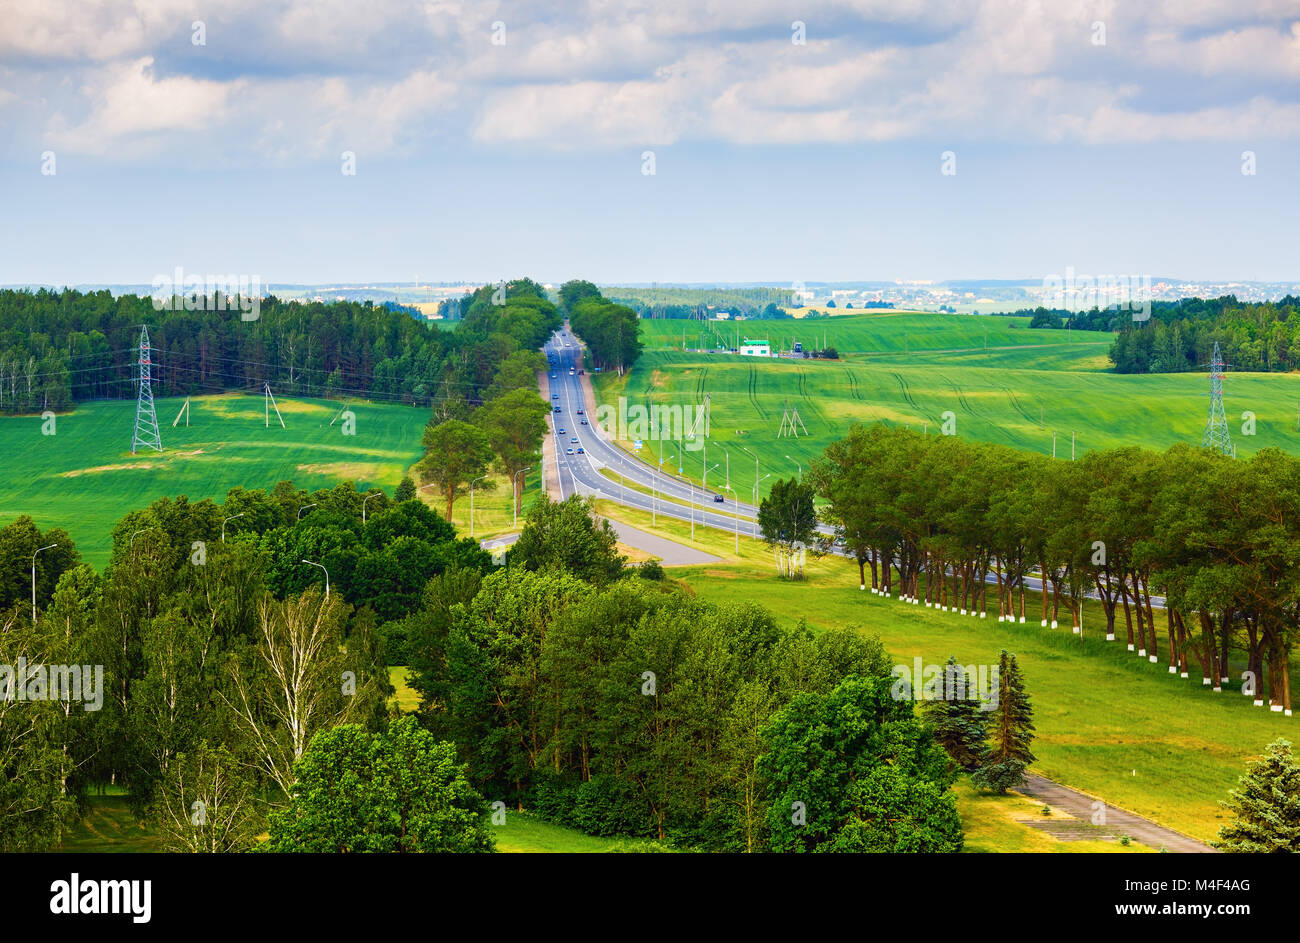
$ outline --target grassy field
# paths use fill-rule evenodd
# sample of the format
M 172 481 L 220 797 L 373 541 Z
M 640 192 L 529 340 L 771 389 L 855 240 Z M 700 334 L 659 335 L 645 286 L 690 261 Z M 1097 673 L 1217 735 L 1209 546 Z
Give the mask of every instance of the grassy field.
M 1217 803 L 1234 787 L 1246 764 L 1277 736 L 1300 737 L 1295 720 L 1252 705 L 1250 700 L 1227 689 L 1219 695 L 1201 686 L 1197 668 L 1188 680 L 1169 675 L 1166 663 L 1153 664 L 1125 651 L 1121 614 L 1118 643 L 1104 641 L 1104 614 L 1096 601 L 1085 602 L 1082 640 L 1067 629 L 1042 629 L 1035 618 L 1039 597 L 1027 593 L 1028 622 L 1022 626 L 966 617 L 884 599 L 858 589 L 856 564 L 839 558 L 808 559 L 807 579 L 795 583 L 779 578 L 766 546 L 742 533 L 736 555 L 733 533 L 698 526 L 692 542 L 689 523 L 670 522 L 662 516 L 652 529 L 649 515 L 602 500 L 596 506 L 604 514 L 723 558 L 716 564 L 670 568 L 670 576 L 702 598 L 721 603 L 750 600 L 768 608 L 787 626 L 803 620 L 815 630 L 847 625 L 880 637 L 895 663 L 910 665 L 916 656 L 926 664 L 943 664 L 952 653 L 964 664 L 995 664 L 1003 647 L 1017 654 L 1036 712 L 1035 771 L 1204 841 L 1215 837 L 1222 815 Z M 1246 666 L 1234 663 L 1230 675 L 1237 678 Z M 1300 671 L 1299 652 L 1292 668 Z
M 598 398 L 604 404 L 625 396 L 629 405 L 699 404 L 708 393 L 711 403 L 708 457 L 710 486 L 724 482 L 730 456 L 730 485 L 748 501 L 755 478 L 754 460 L 741 447 L 760 456 L 759 478 L 769 474 L 764 490 L 777 478 L 796 474 L 854 422 L 884 422 L 939 433 L 948 413 L 958 435 L 1049 455 L 1069 459 L 1072 439 L 1078 452 L 1134 444 L 1158 450 L 1179 442 L 1200 443 L 1208 405 L 1208 380 L 1202 373 L 1128 377 L 1108 372 L 1109 335 L 1026 329 L 1022 318 L 887 313 L 849 316 L 816 322 L 844 359 L 837 361 L 743 358 L 737 355 L 689 353 L 655 348 L 656 341 L 680 346 L 680 321 L 642 321 L 648 349 L 624 378 L 605 373 L 595 378 Z M 1240 456 L 1271 445 L 1300 452 L 1300 374 L 1228 374 L 1224 402 Z M 680 443 L 647 440 L 642 454 L 654 463 L 661 454 L 697 481 L 702 481 L 704 450 L 680 453 Z M 805 323 L 766 321 L 741 323 L 775 343 L 795 337 L 810 341 Z M 806 436 L 778 438 L 785 407 L 797 410 Z M 1242 435 L 1242 412 L 1255 413 L 1255 435 Z
M 420 436 L 429 413 L 426 408 L 360 403 L 348 404 L 356 416 L 354 436 L 343 436 L 342 420 L 330 426 L 342 404 L 317 400 L 279 399 L 286 428 L 281 428 L 273 412 L 267 429 L 262 397 L 233 395 L 192 399 L 190 425 L 171 426 L 184 400 L 158 399 L 157 411 L 165 452 L 130 454 L 134 402 L 93 402 L 58 417 L 54 435 L 43 435 L 40 417 L 0 418 L 0 452 L 22 459 L 0 486 L 0 526 L 21 514 L 30 514 L 40 528 L 62 527 L 70 533 L 86 559 L 98 567 L 107 562 L 111 529 L 127 512 L 144 507 L 160 496 L 187 494 L 192 501 L 222 498 L 231 487 L 270 488 L 285 478 L 312 490 L 352 479 L 360 489 L 375 486 L 392 491 L 407 468 L 420 457 Z

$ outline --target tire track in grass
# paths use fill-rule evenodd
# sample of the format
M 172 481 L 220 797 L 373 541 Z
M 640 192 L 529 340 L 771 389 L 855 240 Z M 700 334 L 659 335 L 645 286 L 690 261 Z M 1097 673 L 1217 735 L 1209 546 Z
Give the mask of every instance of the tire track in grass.
M 975 409 L 967 398 L 963 390 L 949 378 L 942 374 L 937 374 L 952 390 L 957 397 L 960 405 L 965 410 L 971 415 L 978 418 L 988 418 L 983 412 Z
M 860 390 L 859 385 L 851 367 L 845 364 L 845 371 L 847 376 L 851 397 L 862 402 L 864 398 Z
M 1004 388 L 1013 408 L 1023 417 L 1034 425 L 1038 425 L 1038 418 L 1031 415 L 1025 408 L 1013 391 L 1009 388 Z
M 895 372 L 893 374 L 899 385 L 903 397 L 906 402 L 915 409 L 920 410 L 919 405 L 912 396 L 908 385 L 902 374 Z
M 758 379 L 758 372 L 756 366 L 750 363 L 749 367 L 748 390 L 749 399 L 757 414 L 761 419 L 768 419 L 768 412 L 762 405 L 757 395 Z

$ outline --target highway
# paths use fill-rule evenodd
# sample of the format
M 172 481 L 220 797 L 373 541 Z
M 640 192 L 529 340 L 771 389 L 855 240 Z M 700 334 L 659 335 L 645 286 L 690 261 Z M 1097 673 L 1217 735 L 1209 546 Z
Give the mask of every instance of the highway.
M 554 438 L 558 479 L 562 496 L 577 494 L 608 499 L 641 510 L 734 533 L 757 538 L 756 510 L 751 504 L 735 502 L 731 493 L 711 487 L 707 490 L 628 454 L 607 440 L 587 406 L 583 378 L 576 371 L 583 369 L 582 347 L 566 324 L 546 344 L 544 353 L 558 362 L 548 367 L 548 391 L 551 408 L 551 434 Z M 650 495 L 630 486 L 620 490 L 619 483 L 601 474 L 601 468 L 622 474 L 626 483 L 652 490 Z M 1024 579 L 1025 589 L 1041 593 L 1043 580 L 1027 575 Z M 833 527 L 819 522 L 817 531 L 828 536 L 835 532 Z M 1163 609 L 1164 598 L 1152 595 L 1152 607 Z M 713 494 L 722 493 L 726 500 L 720 504 L 713 503 Z M 1084 592 L 1085 598 L 1099 599 L 1095 589 Z M 687 461 L 698 462 L 699 451 L 691 453 Z M 989 573 L 985 582 L 996 584 L 996 575 Z M 656 500 L 656 495 L 674 500 Z M 841 550 L 833 549 L 836 554 L 846 556 Z
M 727 491 L 703 488 L 633 457 L 607 440 L 588 409 L 579 369 L 583 369 L 581 348 L 566 326 L 547 343 L 544 353 L 558 362 L 549 367 L 547 392 L 552 409 L 550 421 L 555 444 L 556 470 L 562 496 L 577 494 L 620 501 L 620 484 L 600 473 L 603 468 L 622 475 L 629 486 L 621 489 L 621 503 L 629 507 L 727 531 L 754 538 L 757 534 L 755 509 L 749 504 L 737 504 Z M 718 505 L 712 500 L 715 493 L 724 493 L 724 502 Z M 688 460 L 699 460 L 695 451 Z M 650 490 L 651 494 L 641 492 L 638 487 Z

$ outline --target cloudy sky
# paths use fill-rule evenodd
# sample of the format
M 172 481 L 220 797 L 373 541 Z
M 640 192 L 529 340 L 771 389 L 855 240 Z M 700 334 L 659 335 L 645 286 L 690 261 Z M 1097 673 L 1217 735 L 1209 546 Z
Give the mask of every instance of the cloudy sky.
M 1300 276 L 1300 0 L 936 0 L 696 0 L 529 2 L 426 0 L 0 0 L 0 283 L 149 282 L 158 272 L 251 273 L 273 282 L 492 279 L 525 273 L 544 280 L 663 281 L 1030 278 L 1066 270 L 1198 278 L 1293 279 Z

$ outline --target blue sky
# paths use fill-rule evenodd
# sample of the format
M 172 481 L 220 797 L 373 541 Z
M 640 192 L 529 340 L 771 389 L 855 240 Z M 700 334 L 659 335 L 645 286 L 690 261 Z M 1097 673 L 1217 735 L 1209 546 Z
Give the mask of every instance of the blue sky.
M 96 4 L 13 0 L 0 43 L 0 196 L 8 225 L 0 229 L 0 283 L 139 283 L 169 271 L 244 273 L 283 283 L 587 277 L 600 282 L 1006 278 L 1075 270 L 1206 279 L 1296 279 L 1300 204 L 1300 3 L 1189 2 L 740 2 L 572 3 L 519 3 L 104 0 Z M 343 151 L 355 154 L 356 175 L 341 174 Z M 955 153 L 956 174 L 940 173 L 943 152 Z M 1242 175 L 1243 151 L 1255 154 L 1255 174 Z M 655 174 L 642 174 L 644 151 L 654 151 Z

